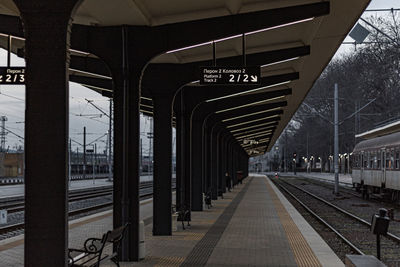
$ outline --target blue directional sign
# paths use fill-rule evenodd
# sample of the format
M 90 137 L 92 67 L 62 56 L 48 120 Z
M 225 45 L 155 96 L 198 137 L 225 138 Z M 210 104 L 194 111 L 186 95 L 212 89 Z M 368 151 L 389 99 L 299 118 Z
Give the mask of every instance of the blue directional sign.
M 208 67 L 200 67 L 200 84 L 205 85 L 255 85 L 260 84 L 260 66 L 244 67 L 216 67 L 210 66 Z
M 25 84 L 25 67 L 0 67 L 0 85 L 21 85 Z

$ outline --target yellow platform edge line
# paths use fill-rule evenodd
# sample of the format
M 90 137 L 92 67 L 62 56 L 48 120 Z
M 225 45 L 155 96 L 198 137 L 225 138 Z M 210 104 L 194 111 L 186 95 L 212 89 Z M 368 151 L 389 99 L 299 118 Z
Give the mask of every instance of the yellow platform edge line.
M 322 266 L 318 259 L 307 242 L 302 234 L 288 213 L 269 183 L 265 180 L 268 192 L 274 204 L 277 213 L 279 217 L 284 230 L 288 239 L 289 244 L 293 252 L 297 265 L 307 267 Z

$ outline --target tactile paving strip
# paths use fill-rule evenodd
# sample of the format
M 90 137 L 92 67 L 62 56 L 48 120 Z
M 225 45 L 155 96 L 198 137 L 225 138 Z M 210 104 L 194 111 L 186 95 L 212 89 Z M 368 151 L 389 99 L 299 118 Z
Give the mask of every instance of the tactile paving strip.
M 179 266 L 204 266 L 207 262 L 217 244 L 230 221 L 236 210 L 236 209 L 243 198 L 251 182 L 252 178 L 251 177 L 243 189 L 238 193 L 234 199 L 219 217 L 217 220 L 200 241 L 199 241 L 186 258 L 185 261 Z
M 155 267 L 168 266 L 178 266 L 182 263 L 184 259 L 181 257 L 162 257 L 164 258 L 160 258 L 160 259 L 156 265 L 154 265 Z
M 274 191 L 268 183 L 266 183 L 267 189 L 273 201 L 276 210 L 288 239 L 288 241 L 292 249 L 296 262 L 298 266 L 311 267 L 318 267 L 322 266 L 318 259 L 313 252 L 309 245 L 296 225 L 288 213 L 283 205 Z

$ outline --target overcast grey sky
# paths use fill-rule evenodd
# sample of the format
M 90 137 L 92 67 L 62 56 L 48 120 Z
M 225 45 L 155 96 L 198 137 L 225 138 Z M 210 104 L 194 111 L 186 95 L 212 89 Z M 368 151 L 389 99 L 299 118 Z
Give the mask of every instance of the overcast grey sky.
M 104 150 L 107 138 L 104 134 L 108 133 L 108 118 L 103 115 L 84 99 L 93 100 L 94 104 L 109 114 L 109 102 L 108 98 L 103 97 L 99 94 L 80 85 L 75 83 L 70 83 L 70 135 L 72 139 L 80 143 L 83 143 L 83 127 L 86 126 L 87 134 L 87 144 L 98 138 L 104 136 L 97 142 L 98 151 Z M 0 85 L 0 116 L 7 116 L 6 128 L 12 131 L 18 135 L 23 136 L 24 130 L 25 87 L 12 85 Z M 7 144 L 12 149 L 16 145 L 23 145 L 23 140 L 12 133 L 8 133 L 7 138 Z M 150 119 L 141 118 L 141 132 L 150 131 Z M 11 66 L 24 66 L 24 60 L 12 54 Z M 6 66 L 7 55 L 5 50 L 0 49 L 0 66 Z M 142 134 L 144 146 L 144 154 L 148 146 L 147 136 L 143 133 Z M 74 152 L 78 146 L 81 152 L 82 148 L 76 143 L 72 142 L 72 147 Z
M 87 139 L 89 143 L 107 133 L 108 129 L 108 118 L 104 116 L 100 117 L 100 112 L 87 103 L 85 99 L 93 100 L 93 103 L 108 113 L 109 107 L 109 103 L 108 99 L 86 88 L 74 83 L 70 83 L 70 132 L 71 138 L 81 143 L 83 138 L 82 133 L 85 125 L 88 133 Z M 2 85 L 0 88 L 0 116 L 7 116 L 8 120 L 5 126 L 10 130 L 21 136 L 24 136 L 24 109 L 25 105 L 24 101 L 25 97 L 24 86 L 10 86 Z M 368 8 L 400 8 L 400 0 L 373 0 Z M 13 148 L 15 144 L 19 145 L 23 144 L 23 140 L 10 133 L 7 136 L 7 145 Z M 354 51 L 354 46 L 350 45 L 342 45 L 337 54 L 340 55 Z M 142 118 L 141 123 L 141 132 L 147 132 L 150 128 L 150 121 Z M 24 60 L 13 55 L 11 61 L 13 66 L 24 66 Z M 0 48 L 0 66 L 6 66 L 6 51 Z M 145 146 L 144 153 L 146 153 L 148 141 L 144 133 L 142 136 Z M 97 142 L 100 151 L 105 148 L 105 142 Z M 362 16 L 366 17 L 373 14 L 368 12 Z M 386 12 L 379 12 L 378 15 L 384 16 Z M 78 116 L 81 115 L 94 115 L 93 118 L 86 116 Z M 74 151 L 78 145 L 73 142 Z M 348 36 L 345 41 L 352 41 Z M 101 140 L 106 141 L 105 135 Z

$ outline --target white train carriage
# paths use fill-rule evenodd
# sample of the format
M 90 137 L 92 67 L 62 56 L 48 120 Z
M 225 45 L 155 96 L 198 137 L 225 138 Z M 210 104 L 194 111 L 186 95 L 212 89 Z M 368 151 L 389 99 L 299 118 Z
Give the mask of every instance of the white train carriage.
M 399 164 L 400 150 L 400 132 L 397 132 L 386 135 L 377 137 L 360 142 L 356 145 L 352 154 L 353 160 L 352 181 L 354 186 L 358 189 L 363 190 L 363 193 L 367 196 L 372 193 L 385 195 L 393 200 L 399 200 L 400 194 L 400 168 Z

